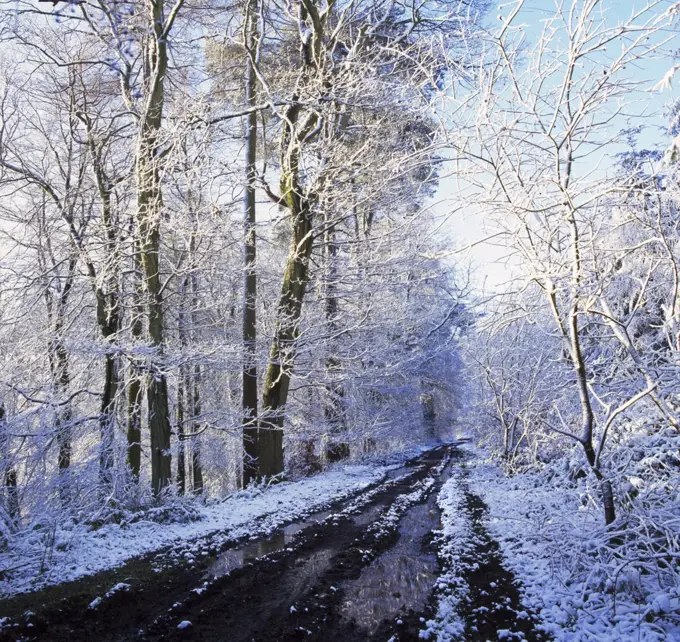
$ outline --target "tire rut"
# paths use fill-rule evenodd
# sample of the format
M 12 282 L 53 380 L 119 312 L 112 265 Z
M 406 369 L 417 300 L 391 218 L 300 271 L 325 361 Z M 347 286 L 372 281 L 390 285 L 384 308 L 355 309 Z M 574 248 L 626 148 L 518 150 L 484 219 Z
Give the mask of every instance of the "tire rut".
M 345 597 L 344 585 L 359 578 L 363 570 L 399 540 L 398 524 L 411 507 L 424 503 L 439 485 L 430 475 L 435 471 L 438 478 L 448 458 L 448 447 L 432 450 L 419 461 L 424 465 L 406 478 L 394 480 L 390 487 L 373 495 L 368 502 L 357 508 L 351 508 L 319 525 L 312 526 L 301 534 L 294 550 L 286 551 L 258 560 L 205 587 L 205 591 L 187 600 L 166 617 L 155 622 L 140 638 L 146 640 L 225 640 L 227 633 L 230 641 L 252 640 L 265 641 L 309 640 L 326 642 L 370 639 L 370 635 L 353 621 L 343 617 L 342 608 Z M 376 519 L 365 524 L 362 518 L 367 513 L 376 515 Z M 191 622 L 183 629 L 177 628 L 183 622 Z

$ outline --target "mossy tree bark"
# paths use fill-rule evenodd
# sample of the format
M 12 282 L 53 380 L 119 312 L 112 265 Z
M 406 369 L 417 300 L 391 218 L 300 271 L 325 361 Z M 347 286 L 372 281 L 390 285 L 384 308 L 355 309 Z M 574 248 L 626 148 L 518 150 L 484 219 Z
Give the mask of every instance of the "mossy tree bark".
M 271 346 L 263 387 L 262 408 L 263 415 L 259 425 L 257 445 L 258 478 L 281 475 L 284 469 L 283 450 L 283 410 L 287 401 L 292 369 L 295 357 L 295 344 L 299 334 L 299 325 L 306 286 L 309 278 L 308 265 L 313 244 L 311 203 L 303 197 L 295 174 L 289 174 L 284 197 L 291 213 L 293 228 L 292 241 L 285 272 L 277 313 L 277 330 Z
M 154 494 L 158 495 L 171 481 L 170 429 L 167 380 L 163 367 L 164 333 L 162 287 L 160 275 L 160 230 L 162 203 L 160 169 L 159 164 L 163 153 L 159 141 L 162 124 L 164 101 L 164 87 L 168 63 L 168 38 L 174 21 L 182 5 L 181 0 L 176 3 L 166 18 L 163 0 L 148 0 L 150 34 L 145 40 L 144 65 L 145 100 L 139 123 L 136 152 L 136 178 L 137 196 L 136 219 L 140 261 L 142 267 L 144 291 L 148 313 L 148 337 L 151 347 L 155 349 L 155 362 L 150 364 L 147 380 L 147 397 L 151 455 L 151 481 Z

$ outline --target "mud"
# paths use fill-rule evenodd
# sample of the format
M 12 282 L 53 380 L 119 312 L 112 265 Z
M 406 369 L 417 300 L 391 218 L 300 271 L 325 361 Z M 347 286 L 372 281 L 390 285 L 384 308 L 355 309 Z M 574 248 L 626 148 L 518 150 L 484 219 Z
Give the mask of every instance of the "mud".
M 440 514 L 435 499 L 444 480 L 460 466 L 461 452 L 444 445 L 391 472 L 385 481 L 257 541 L 236 543 L 218 550 L 211 549 L 209 538 L 201 548 L 211 553 L 190 563 L 177 560 L 173 550 L 135 560 L 120 569 L 0 603 L 0 616 L 10 616 L 16 626 L 0 631 L 0 639 L 49 640 L 227 640 L 231 642 L 306 640 L 320 642 L 385 641 L 416 642 L 425 620 L 434 616 L 436 579 L 440 572 L 434 535 L 440 527 Z M 465 511 L 471 521 L 474 544 L 463 568 L 470 596 L 461 613 L 466 621 L 466 640 L 497 640 L 504 629 L 527 640 L 542 640 L 529 613 L 525 619 L 515 578 L 503 566 L 498 546 L 489 536 L 484 525 L 486 506 L 470 491 L 462 477 L 466 499 Z M 92 608 L 88 605 L 120 581 L 130 586 Z
M 427 536 L 440 526 L 440 513 L 436 505 L 436 495 L 432 493 L 426 505 L 419 505 L 409 510 L 403 518 L 399 526 L 399 539 L 396 545 L 381 555 L 368 566 L 356 580 L 343 583 L 342 588 L 344 598 L 341 607 L 341 615 L 344 621 L 354 621 L 358 626 L 372 636 L 384 620 L 395 620 L 400 614 L 410 611 L 423 611 L 439 571 L 436 554 L 427 548 Z
M 464 570 L 463 577 L 469 588 L 469 594 L 461 613 L 466 620 L 465 639 L 471 642 L 493 640 L 525 640 L 529 642 L 543 642 L 551 639 L 536 628 L 537 620 L 536 616 L 522 606 L 519 588 L 515 575 L 504 567 L 498 543 L 491 538 L 484 524 L 488 508 L 479 496 L 465 489 L 465 511 L 470 516 L 473 535 L 473 548 L 464 555 L 461 561 Z
M 295 620 L 291 605 L 306 595 L 319 577 L 326 576 L 333 565 L 341 567 L 348 562 L 336 558 L 353 544 L 398 496 L 409 489 L 445 456 L 446 448 L 438 448 L 390 472 L 388 479 L 298 523 L 290 524 L 269 538 L 230 546 L 225 550 L 213 550 L 207 540 L 205 548 L 210 554 L 192 561 L 174 560 L 170 551 L 133 560 L 121 568 L 0 602 L 0 616 L 9 617 L 14 626 L 0 630 L 0 639 L 83 640 L 182 639 L 247 640 L 276 640 L 297 628 L 288 620 Z M 120 582 L 128 584 L 128 588 L 103 601 L 95 609 L 89 607 L 92 601 Z M 175 628 L 182 620 L 192 620 L 192 626 L 182 630 Z M 389 536 L 383 536 L 375 550 L 388 545 Z M 365 565 L 360 554 L 359 567 Z

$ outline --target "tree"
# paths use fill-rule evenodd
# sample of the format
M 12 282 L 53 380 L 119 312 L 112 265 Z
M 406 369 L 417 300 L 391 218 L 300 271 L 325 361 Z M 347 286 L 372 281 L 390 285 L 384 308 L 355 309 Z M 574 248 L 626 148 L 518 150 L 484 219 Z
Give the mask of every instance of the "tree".
M 592 472 L 601 484 L 606 523 L 615 519 L 611 482 L 602 469 L 602 454 L 610 427 L 617 417 L 641 399 L 654 393 L 654 385 L 606 392 L 596 374 L 595 355 L 599 344 L 606 342 L 593 318 L 597 304 L 606 304 L 601 287 L 600 247 L 602 207 L 618 190 L 617 182 L 603 171 L 591 172 L 591 158 L 624 137 L 615 127 L 630 94 L 640 84 L 626 72 L 627 66 L 653 54 L 661 45 L 658 33 L 668 18 L 657 11 L 661 3 L 650 1 L 620 24 L 609 24 L 597 0 L 576 0 L 568 6 L 557 6 L 554 17 L 547 21 L 540 38 L 529 56 L 521 49 L 522 33 L 516 19 L 524 3 L 516 3 L 485 58 L 480 92 L 469 106 L 458 102 L 457 109 L 472 108 L 471 133 L 452 144 L 478 172 L 469 179 L 484 190 L 477 194 L 480 205 L 495 219 L 522 263 L 526 281 L 540 287 L 561 344 L 559 358 L 566 360 L 572 368 L 571 387 L 579 403 L 578 429 L 574 430 L 569 424 L 552 429 L 579 443 Z M 626 344 L 618 322 L 614 321 L 615 335 Z

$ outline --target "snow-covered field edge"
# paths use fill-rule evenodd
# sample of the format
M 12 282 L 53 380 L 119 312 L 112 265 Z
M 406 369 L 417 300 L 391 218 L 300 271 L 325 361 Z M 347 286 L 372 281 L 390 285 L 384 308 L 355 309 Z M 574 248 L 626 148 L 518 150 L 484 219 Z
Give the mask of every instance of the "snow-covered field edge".
M 658 642 L 680 639 L 680 586 L 661 590 L 653 577 L 646 576 L 616 557 L 608 543 L 614 535 L 603 528 L 601 515 L 580 501 L 579 493 L 574 489 L 551 484 L 538 474 L 523 474 L 509 477 L 481 451 L 470 445 L 464 445 L 471 457 L 468 461 L 470 490 L 482 497 L 489 509 L 488 530 L 499 543 L 507 566 L 519 581 L 524 605 L 539 616 L 542 628 L 558 642 L 614 641 L 619 642 Z M 465 528 L 454 521 L 453 530 Z
M 382 480 L 389 471 L 438 444 L 419 444 L 397 453 L 378 455 L 352 464 L 337 464 L 325 472 L 295 481 L 264 487 L 254 487 L 234 492 L 223 499 L 206 504 L 188 501 L 181 506 L 189 507 L 190 520 L 170 524 L 144 520 L 120 524 L 105 524 L 98 528 L 73 522 L 59 523 L 49 532 L 39 530 L 23 532 L 1 556 L 0 598 L 8 598 L 15 594 L 37 590 L 44 587 L 74 580 L 121 566 L 133 558 L 172 547 L 191 550 L 190 542 L 219 532 L 220 546 L 245 538 L 266 536 L 286 523 L 305 517 Z

